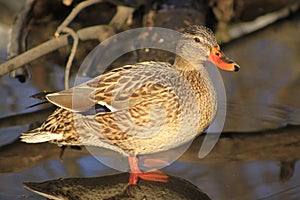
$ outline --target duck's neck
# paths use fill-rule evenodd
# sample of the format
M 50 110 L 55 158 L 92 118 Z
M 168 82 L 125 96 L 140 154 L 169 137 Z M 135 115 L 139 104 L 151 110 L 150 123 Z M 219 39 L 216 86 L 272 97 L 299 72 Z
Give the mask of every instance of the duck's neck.
M 175 58 L 174 64 L 173 65 L 176 70 L 181 71 L 194 71 L 195 69 L 194 65 L 192 63 L 178 55 Z
M 174 68 L 183 74 L 189 73 L 187 74 L 194 73 L 198 73 L 203 74 L 201 73 L 206 73 L 206 71 L 202 63 L 194 63 L 185 59 L 178 55 L 175 58 L 175 60 L 173 66 Z
M 210 93 L 215 96 L 213 85 L 209 74 L 202 63 L 194 63 L 190 62 L 183 58 L 177 55 L 174 62 L 173 67 L 183 76 L 189 81 L 191 85 L 194 89 L 196 93 L 203 93 L 203 91 L 197 89 L 202 88 L 207 88 L 206 92 Z

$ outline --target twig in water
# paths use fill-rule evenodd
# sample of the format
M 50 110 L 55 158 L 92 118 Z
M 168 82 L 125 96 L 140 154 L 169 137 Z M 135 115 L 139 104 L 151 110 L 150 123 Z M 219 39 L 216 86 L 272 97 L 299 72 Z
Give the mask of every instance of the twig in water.
M 54 110 L 55 108 L 56 107 L 52 106 L 50 107 L 35 111 L 26 113 L 20 113 L 15 115 L 7 116 L 0 118 L 0 128 L 4 128 L 29 124 L 36 122 L 42 119 L 46 119 L 47 115 L 48 117 Z

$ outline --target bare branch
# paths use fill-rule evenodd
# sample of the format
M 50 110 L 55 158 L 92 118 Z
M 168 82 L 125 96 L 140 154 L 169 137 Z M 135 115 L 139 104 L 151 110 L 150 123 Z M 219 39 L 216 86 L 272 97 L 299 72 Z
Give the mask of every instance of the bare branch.
M 22 35 L 23 31 L 28 23 L 29 19 L 29 14 L 32 10 L 33 6 L 36 2 L 35 0 L 26 0 L 24 3 L 22 10 L 18 14 L 16 18 L 10 34 L 10 37 L 7 49 L 7 58 L 10 59 L 16 56 L 22 52 L 26 49 L 26 39 L 28 35 L 28 32 L 23 34 Z M 19 68 L 15 70 L 10 73 L 10 77 L 15 78 L 16 78 L 21 82 L 25 82 L 26 80 L 30 75 L 30 71 L 29 71 L 27 66 L 22 67 L 24 68 Z
M 246 22 L 235 24 L 230 27 L 229 32 L 230 40 L 242 37 L 243 36 L 261 29 L 277 21 L 290 15 L 292 11 L 293 12 L 296 12 L 300 7 L 300 1 L 299 3 L 298 1 L 293 4 L 287 7 L 285 7 L 277 11 L 261 16 L 250 22 Z
M 126 22 L 129 24 L 133 23 L 132 22 L 132 17 L 134 10 L 135 9 L 130 7 L 124 6 L 117 6 L 117 11 L 113 18 L 111 20 L 109 24 L 117 30 L 121 28 Z
M 49 53 L 65 46 L 69 44 L 68 39 L 69 34 L 65 34 L 58 38 L 59 39 L 54 38 L 31 49 L 27 51 L 0 65 L 0 76 L 4 75 L 11 71 L 20 67 L 40 57 Z M 94 26 L 78 30 L 76 33 L 81 41 L 92 40 L 97 40 L 100 42 L 111 36 L 115 34 L 115 33 L 112 27 L 107 25 L 97 25 L 99 26 Z
M 65 89 L 69 89 L 69 79 L 70 71 L 72 64 L 72 62 L 75 56 L 79 40 L 78 36 L 74 30 L 70 28 L 66 27 L 63 30 L 63 32 L 68 33 L 73 37 L 73 45 L 69 56 L 68 61 L 66 65 L 65 72 L 65 81 L 64 79 L 65 85 Z
M 57 29 L 55 33 L 55 36 L 58 37 L 60 33 L 64 30 L 65 26 L 66 28 L 78 14 L 79 12 L 85 8 L 94 4 L 103 2 L 103 0 L 86 0 L 77 5 L 68 16 L 63 22 Z

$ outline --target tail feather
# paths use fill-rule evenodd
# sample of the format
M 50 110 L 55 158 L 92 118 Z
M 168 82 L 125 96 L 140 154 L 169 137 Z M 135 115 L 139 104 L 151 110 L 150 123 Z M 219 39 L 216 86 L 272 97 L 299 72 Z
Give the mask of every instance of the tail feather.
M 68 111 L 61 108 L 58 108 L 52 113 L 40 127 L 29 131 L 24 133 L 20 136 L 20 138 L 22 142 L 31 143 L 54 142 L 61 141 L 63 138 L 69 136 L 65 134 L 73 130 L 73 120 L 72 113 Z M 69 134 L 70 135 L 73 136 L 72 134 Z
M 20 138 L 22 142 L 31 143 L 36 143 L 49 142 L 55 140 L 59 140 L 63 138 L 63 134 L 55 134 L 50 132 L 44 131 L 40 131 L 39 127 L 38 129 L 32 130 L 28 132 L 23 133 L 20 137 Z

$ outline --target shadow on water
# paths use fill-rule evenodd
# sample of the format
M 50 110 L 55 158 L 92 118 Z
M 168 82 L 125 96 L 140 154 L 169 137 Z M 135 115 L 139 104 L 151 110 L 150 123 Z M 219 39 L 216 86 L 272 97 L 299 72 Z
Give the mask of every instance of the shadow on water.
M 171 177 L 170 185 L 157 183 L 141 182 L 141 186 L 134 190 L 141 199 L 150 192 L 168 195 L 174 200 L 180 194 L 182 198 L 192 199 L 189 195 L 193 194 L 208 199 L 271 199 L 300 199 L 300 165 L 298 161 L 300 154 L 300 110 L 299 91 L 300 75 L 299 67 L 300 59 L 300 23 L 299 16 L 295 16 L 292 20 L 283 21 L 225 46 L 225 52 L 232 57 L 242 66 L 239 74 L 231 74 L 222 72 L 228 97 L 228 111 L 224 131 L 226 132 L 213 150 L 208 156 L 201 160 L 197 157 L 203 136 L 199 137 L 178 161 L 162 170 Z M 63 162 L 58 159 L 60 149 L 50 144 L 39 144 L 29 145 L 14 141 L 22 132 L 29 129 L 30 123 L 25 123 L 21 126 L 6 126 L 0 129 L 0 199 L 43 199 L 42 197 L 23 188 L 23 182 L 38 182 L 25 184 L 29 188 L 53 195 L 60 195 L 66 197 L 71 197 L 66 188 L 70 186 L 70 191 L 76 190 L 77 194 L 84 197 L 95 192 L 99 195 L 104 195 L 103 191 L 112 193 L 127 198 L 127 192 L 126 188 L 127 174 L 122 174 L 103 165 L 89 154 L 85 149 L 81 151 L 67 150 Z M 31 81 L 22 84 L 5 76 L 0 79 L 0 95 L 7 98 L 0 98 L 1 111 L 0 117 L 26 112 L 36 111 L 40 108 L 25 109 L 36 102 L 27 96 L 46 90 L 58 90 L 63 89 L 63 70 L 58 66 L 51 66 L 37 72 L 40 76 L 33 76 Z M 0 30 L 1 38 L 7 38 L 7 26 L 2 25 Z M 1 59 L 3 59 L 5 44 L 1 41 Z M 74 179 L 68 177 L 96 177 Z M 44 120 L 46 113 L 39 118 Z M 32 122 L 37 120 L 32 118 Z

